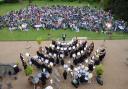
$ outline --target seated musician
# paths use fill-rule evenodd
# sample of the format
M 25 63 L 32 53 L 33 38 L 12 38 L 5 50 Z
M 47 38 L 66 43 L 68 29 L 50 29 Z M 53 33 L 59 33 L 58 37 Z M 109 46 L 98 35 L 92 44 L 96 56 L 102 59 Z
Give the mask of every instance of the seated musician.
M 40 57 L 44 58 L 44 56 L 43 52 L 42 47 L 39 47 L 39 50 L 37 51 L 37 55 Z

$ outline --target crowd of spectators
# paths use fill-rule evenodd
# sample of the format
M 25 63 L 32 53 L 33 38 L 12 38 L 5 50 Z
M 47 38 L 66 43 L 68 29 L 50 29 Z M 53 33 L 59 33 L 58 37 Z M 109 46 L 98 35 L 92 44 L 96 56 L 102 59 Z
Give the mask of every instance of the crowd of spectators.
M 107 23 L 111 24 L 111 27 L 112 31 L 117 31 L 128 32 L 128 27 L 126 23 L 122 20 L 115 20 L 110 12 L 105 12 L 104 10 L 100 9 L 93 8 L 86 6 L 80 7 L 70 6 L 66 6 L 54 5 L 50 7 L 47 6 L 43 7 L 39 7 L 35 5 L 32 5 L 25 8 L 21 9 L 17 11 L 11 11 L 4 15 L 5 16 L 0 16 L 0 29 L 5 27 L 9 28 L 10 31 L 17 30 L 22 30 L 27 31 L 31 29 L 29 28 L 35 28 L 33 29 L 39 30 L 40 28 L 47 29 L 57 30 L 58 29 L 65 29 L 69 28 L 78 32 L 80 28 L 81 29 L 86 29 L 90 31 L 105 31 L 107 28 Z

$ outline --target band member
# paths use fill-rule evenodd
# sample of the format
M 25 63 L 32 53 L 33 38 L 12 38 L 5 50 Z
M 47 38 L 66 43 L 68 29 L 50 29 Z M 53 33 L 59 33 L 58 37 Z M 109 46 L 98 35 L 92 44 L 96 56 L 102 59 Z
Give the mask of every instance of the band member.
M 20 53 L 20 57 L 22 64 L 25 70 L 27 68 L 27 64 L 24 59 L 23 56 L 24 55 Z
M 39 50 L 37 51 L 37 55 L 40 57 L 44 58 L 44 56 L 43 52 L 42 47 L 39 47 Z
M 64 60 L 62 58 L 61 60 L 61 64 L 63 67 L 64 63 Z
M 66 81 L 67 77 L 67 72 L 68 71 L 64 70 L 63 75 L 63 76 Z
M 59 58 L 60 57 L 57 57 L 56 62 L 56 64 L 59 64 L 60 63 Z

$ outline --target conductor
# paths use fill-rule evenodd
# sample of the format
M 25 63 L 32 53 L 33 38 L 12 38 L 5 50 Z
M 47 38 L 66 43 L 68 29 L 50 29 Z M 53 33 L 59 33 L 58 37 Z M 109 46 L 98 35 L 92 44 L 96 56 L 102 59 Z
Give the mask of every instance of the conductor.
M 62 35 L 62 39 L 64 42 L 66 38 L 66 34 L 64 32 Z

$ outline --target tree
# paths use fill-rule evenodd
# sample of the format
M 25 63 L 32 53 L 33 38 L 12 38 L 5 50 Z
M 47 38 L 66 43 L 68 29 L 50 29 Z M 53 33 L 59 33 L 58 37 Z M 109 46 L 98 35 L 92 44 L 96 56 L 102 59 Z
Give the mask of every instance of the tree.
M 103 1 L 104 9 L 107 10 L 111 10 L 112 14 L 116 15 L 114 16 L 120 19 L 122 19 L 126 21 L 128 21 L 128 15 L 127 17 L 128 13 L 128 0 L 105 0 Z
M 19 0 L 4 0 L 5 3 L 14 3 L 19 2 Z

